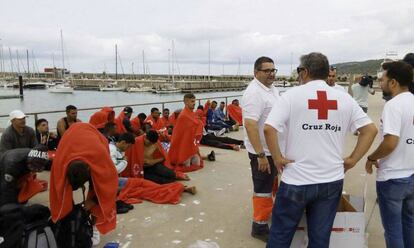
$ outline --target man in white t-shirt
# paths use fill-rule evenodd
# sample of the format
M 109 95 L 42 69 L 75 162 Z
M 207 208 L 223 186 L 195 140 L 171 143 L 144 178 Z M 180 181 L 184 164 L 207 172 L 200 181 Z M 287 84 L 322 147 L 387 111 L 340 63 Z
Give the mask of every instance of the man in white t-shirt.
M 366 167 L 366 171 L 371 174 L 373 165 L 377 166 L 377 194 L 383 226 L 385 231 L 384 234 L 387 247 L 414 247 L 414 95 L 409 92 L 409 86 L 413 77 L 411 66 L 403 62 L 389 62 L 382 65 L 384 71 L 380 80 L 382 90 L 393 97 L 385 104 L 381 119 L 381 129 L 383 140 L 379 146 L 372 154 L 367 157 Z
M 266 122 L 264 130 L 266 141 L 278 170 L 282 175 L 272 214 L 272 224 L 269 235 L 268 248 L 280 248 L 289 247 L 301 217 L 306 209 L 309 241 L 308 247 L 328 248 L 331 230 L 342 191 L 343 185 L 344 172 L 352 168 L 368 150 L 374 140 L 377 130 L 374 124 L 350 96 L 327 85 L 325 81 L 329 72 L 329 62 L 325 55 L 318 53 L 311 53 L 300 58 L 301 64 L 297 69 L 300 82 L 305 84 L 285 92 L 275 104 Z M 360 131 L 357 144 L 350 156 L 342 158 L 346 132 Z M 281 133 L 285 138 L 284 147 L 280 147 L 278 141 Z
M 329 70 L 329 73 L 327 81 L 326 81 L 328 85 L 336 89 L 345 93 L 347 93 L 347 92 L 343 86 L 336 84 L 337 74 L 337 72 L 336 67 L 331 66 Z
M 254 78 L 246 89 L 241 101 L 245 141 L 244 142 L 250 161 L 254 189 L 253 198 L 253 218 L 251 235 L 255 238 L 265 241 L 267 241 L 269 230 L 268 221 L 270 218 L 273 204 L 272 191 L 276 174 L 277 173 L 265 141 L 263 131 L 265 121 L 274 103 L 279 96 L 279 92 L 273 85 L 277 70 L 272 59 L 267 57 L 259 57 L 254 64 Z

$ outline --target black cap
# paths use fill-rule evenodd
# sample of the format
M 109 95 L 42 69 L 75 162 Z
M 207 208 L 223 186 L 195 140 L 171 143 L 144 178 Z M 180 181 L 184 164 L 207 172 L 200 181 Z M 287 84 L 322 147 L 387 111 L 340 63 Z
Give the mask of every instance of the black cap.
M 48 166 L 50 162 L 48 154 L 48 148 L 44 145 L 38 145 L 31 150 L 30 151 L 27 156 L 27 163 L 30 164 L 32 168 L 38 169 L 42 170 Z
M 122 110 L 126 113 L 132 113 L 133 111 L 134 110 L 130 107 L 128 106 L 126 107 Z

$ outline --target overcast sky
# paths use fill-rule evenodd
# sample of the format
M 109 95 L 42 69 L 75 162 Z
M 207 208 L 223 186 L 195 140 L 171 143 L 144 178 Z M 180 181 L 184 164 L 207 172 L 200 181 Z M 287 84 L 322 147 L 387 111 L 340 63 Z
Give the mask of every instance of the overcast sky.
M 142 73 L 142 53 L 144 49 L 148 69 L 152 73 L 168 73 L 169 50 L 174 40 L 176 59 L 175 71 L 184 74 L 208 74 L 209 40 L 210 42 L 211 74 L 237 74 L 240 68 L 241 74 L 251 74 L 253 61 L 258 57 L 264 55 L 272 57 L 276 62 L 276 67 L 280 69 L 280 74 L 289 74 L 292 60 L 293 68 L 297 67 L 299 55 L 313 51 L 318 51 L 327 55 L 331 63 L 383 58 L 387 51 L 397 51 L 400 58 L 409 51 L 414 52 L 414 0 L 298 0 L 294 1 L 258 0 L 134 0 L 72 0 L 68 1 L 52 0 L 24 1 L 2 1 L 0 9 L 0 43 L 3 47 L 5 57 L 6 69 L 10 70 L 8 47 L 12 49 L 13 63 L 16 68 L 16 49 L 22 58 L 26 49 L 33 51 L 39 68 L 52 66 L 52 58 L 54 53 L 56 66 L 61 66 L 60 37 L 60 30 L 63 29 L 65 60 L 68 68 L 76 72 L 90 72 L 115 71 L 115 56 L 114 45 L 117 43 L 124 73 L 131 73 L 133 62 L 135 73 Z

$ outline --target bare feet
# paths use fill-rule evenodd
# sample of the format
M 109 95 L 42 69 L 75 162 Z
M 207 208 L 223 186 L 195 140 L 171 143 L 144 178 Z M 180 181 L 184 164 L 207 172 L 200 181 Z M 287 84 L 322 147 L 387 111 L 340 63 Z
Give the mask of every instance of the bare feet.
M 233 150 L 238 151 L 240 151 L 240 147 L 238 145 L 234 145 L 233 148 Z
M 197 191 L 195 186 L 187 187 L 189 186 L 184 186 L 184 192 L 190 193 L 190 194 L 194 195 L 198 192 Z

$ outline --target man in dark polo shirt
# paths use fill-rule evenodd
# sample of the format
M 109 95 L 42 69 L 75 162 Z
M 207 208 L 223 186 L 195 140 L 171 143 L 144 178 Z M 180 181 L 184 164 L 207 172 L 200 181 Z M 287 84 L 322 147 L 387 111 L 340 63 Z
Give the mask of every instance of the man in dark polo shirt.
M 38 142 L 36 138 L 34 129 L 30 127 L 26 126 L 26 115 L 20 110 L 15 110 L 9 113 L 11 125 L 3 132 L 0 141 L 0 155 L 6 151 L 17 148 L 32 148 L 36 146 Z

